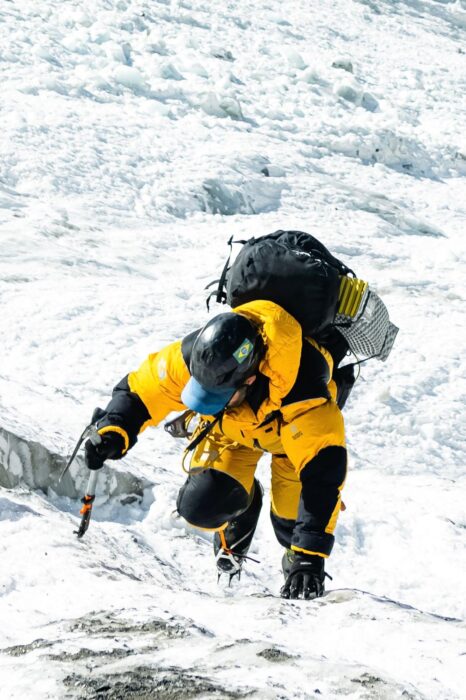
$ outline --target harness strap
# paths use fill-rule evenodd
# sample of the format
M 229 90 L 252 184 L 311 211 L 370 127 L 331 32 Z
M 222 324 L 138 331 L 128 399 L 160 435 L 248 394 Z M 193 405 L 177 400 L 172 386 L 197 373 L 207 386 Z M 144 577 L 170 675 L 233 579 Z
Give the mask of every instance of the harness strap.
M 215 415 L 214 420 L 208 423 L 200 432 L 188 445 L 185 450 L 185 452 L 189 452 L 195 449 L 200 442 L 207 436 L 218 422 L 222 419 L 225 409 L 222 409 L 219 413 Z

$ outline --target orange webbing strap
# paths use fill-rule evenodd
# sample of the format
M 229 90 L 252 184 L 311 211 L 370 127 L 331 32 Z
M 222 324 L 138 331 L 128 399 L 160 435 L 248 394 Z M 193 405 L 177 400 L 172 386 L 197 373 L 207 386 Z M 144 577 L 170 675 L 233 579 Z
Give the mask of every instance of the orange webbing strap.
M 220 530 L 222 531 L 219 531 L 219 535 L 222 547 L 225 552 L 229 554 L 231 551 L 227 544 L 224 532 L 224 530 Z
M 92 505 L 94 501 L 95 497 L 95 495 L 85 495 L 82 500 L 83 504 L 82 508 L 81 509 L 79 514 L 84 515 L 92 509 Z

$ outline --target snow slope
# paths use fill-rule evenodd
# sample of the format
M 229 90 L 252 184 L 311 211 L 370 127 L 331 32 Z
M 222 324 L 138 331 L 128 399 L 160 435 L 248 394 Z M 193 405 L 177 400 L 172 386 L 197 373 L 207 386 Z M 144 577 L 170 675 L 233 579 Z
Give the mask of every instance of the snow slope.
M 319 697 L 448 699 L 466 697 L 464 428 L 464 241 L 466 153 L 466 3 L 435 0 L 368 0 L 235 2 L 4 0 L 0 7 L 0 318 L 3 348 L 0 369 L 0 648 L 1 698 L 306 698 Z M 253 549 L 261 563 L 247 566 L 240 583 L 230 589 L 217 585 L 209 535 L 192 532 L 173 515 L 177 491 L 185 477 L 179 465 L 183 447 L 159 429 L 147 432 L 121 465 L 106 467 L 90 530 L 80 543 L 73 536 L 85 474 L 81 462 L 74 466 L 65 490 L 56 486 L 57 473 L 96 405 L 104 405 L 114 384 L 153 350 L 205 323 L 204 286 L 217 277 L 226 256 L 228 238 L 263 234 L 278 228 L 296 228 L 312 232 L 380 292 L 401 332 L 388 362 L 365 365 L 345 413 L 351 463 L 334 553 L 327 567 L 333 577 L 327 597 L 313 603 L 281 601 L 280 553 L 264 508 Z M 270 473 L 264 458 L 258 474 L 267 490 Z

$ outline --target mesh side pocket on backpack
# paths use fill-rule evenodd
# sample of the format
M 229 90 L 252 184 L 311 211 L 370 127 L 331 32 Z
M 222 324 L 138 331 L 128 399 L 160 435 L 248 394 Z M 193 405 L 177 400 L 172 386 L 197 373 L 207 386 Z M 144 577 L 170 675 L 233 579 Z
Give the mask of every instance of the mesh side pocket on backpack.
M 343 314 L 336 314 L 335 325 L 347 341 L 351 349 L 356 355 L 366 357 L 376 357 L 384 362 L 389 356 L 399 329 L 390 321 L 386 306 L 375 292 L 368 289 L 354 318 Z

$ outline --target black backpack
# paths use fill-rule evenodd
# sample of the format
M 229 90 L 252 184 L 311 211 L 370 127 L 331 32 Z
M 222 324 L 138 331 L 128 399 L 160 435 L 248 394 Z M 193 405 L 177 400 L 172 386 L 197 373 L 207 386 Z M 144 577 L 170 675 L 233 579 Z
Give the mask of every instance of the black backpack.
M 219 303 L 227 303 L 233 308 L 248 302 L 260 299 L 268 300 L 278 304 L 287 311 L 299 322 L 303 330 L 303 335 L 312 337 L 329 349 L 337 366 L 349 349 L 358 357 L 373 358 L 385 361 L 390 353 L 399 329 L 391 322 L 384 303 L 365 281 L 357 279 L 355 273 L 342 262 L 331 254 L 327 248 L 312 235 L 304 232 L 279 230 L 262 237 L 238 242 L 244 245 L 230 267 L 231 251 L 220 278 L 211 284 L 218 284 L 217 290 L 211 293 L 207 301 L 207 306 L 213 295 Z M 228 242 L 232 248 L 232 239 Z
M 244 244 L 230 268 L 230 255 L 218 283 L 218 289 L 208 297 L 215 296 L 218 302 L 229 304 L 232 308 L 257 299 L 273 301 L 290 313 L 301 325 L 305 336 L 317 337 L 334 323 L 338 305 L 341 277 L 355 274 L 347 266 L 331 254 L 323 244 L 310 234 L 299 231 L 278 231 L 261 237 L 239 242 Z

